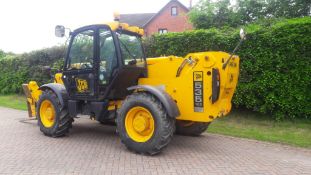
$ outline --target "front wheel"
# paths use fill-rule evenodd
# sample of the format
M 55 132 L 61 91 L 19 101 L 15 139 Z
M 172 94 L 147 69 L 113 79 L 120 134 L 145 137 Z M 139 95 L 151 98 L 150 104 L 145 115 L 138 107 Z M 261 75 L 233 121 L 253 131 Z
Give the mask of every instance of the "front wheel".
M 69 130 L 72 126 L 73 119 L 70 116 L 67 109 L 62 107 L 58 98 L 55 93 L 49 90 L 45 90 L 42 94 L 39 99 L 37 107 L 37 112 L 38 124 L 40 128 L 41 132 L 42 132 L 46 135 L 52 137 L 59 137 L 64 135 L 69 132 Z
M 168 116 L 167 112 L 159 100 L 152 95 L 147 93 L 134 93 L 126 98 L 118 112 L 118 115 L 116 120 L 117 126 L 117 130 L 122 141 L 129 150 L 139 153 L 153 155 L 159 153 L 162 149 L 166 147 L 170 141 L 174 133 L 175 127 L 175 119 Z

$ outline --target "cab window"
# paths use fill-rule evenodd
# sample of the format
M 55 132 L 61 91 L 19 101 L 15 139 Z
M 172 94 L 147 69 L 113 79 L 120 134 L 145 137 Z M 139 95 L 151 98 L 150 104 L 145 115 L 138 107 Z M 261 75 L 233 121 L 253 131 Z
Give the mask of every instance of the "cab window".
M 123 34 L 118 34 L 118 36 L 120 43 L 122 58 L 124 62 L 124 65 L 133 66 L 144 67 L 144 55 L 143 53 L 141 41 L 139 37 L 133 35 Z
M 114 43 L 114 42 L 111 31 L 107 29 L 99 29 L 99 34 L 100 54 L 100 63 L 99 76 L 100 84 L 108 84 L 112 73 L 115 67 L 116 68 L 117 66 L 117 60 L 116 49 Z
M 74 37 L 69 53 L 69 57 L 67 65 L 67 69 L 69 70 L 84 69 L 91 69 L 93 68 L 94 46 L 94 31 L 92 30 L 86 30 L 74 36 Z

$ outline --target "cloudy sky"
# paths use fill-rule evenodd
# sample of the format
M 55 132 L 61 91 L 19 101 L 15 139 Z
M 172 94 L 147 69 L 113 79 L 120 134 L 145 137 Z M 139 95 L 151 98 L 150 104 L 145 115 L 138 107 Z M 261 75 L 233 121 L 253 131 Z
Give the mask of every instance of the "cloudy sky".
M 102 23 L 113 19 L 113 12 L 117 11 L 121 13 L 133 13 L 156 12 L 160 10 L 169 0 L 87 0 L 1 0 L 0 5 L 0 49 L 6 52 L 22 53 L 64 43 L 64 40 L 54 36 L 54 31 L 55 25 L 60 24 L 72 29 L 85 25 Z M 189 6 L 189 0 L 180 0 L 185 6 Z M 194 5 L 198 0 L 193 0 Z

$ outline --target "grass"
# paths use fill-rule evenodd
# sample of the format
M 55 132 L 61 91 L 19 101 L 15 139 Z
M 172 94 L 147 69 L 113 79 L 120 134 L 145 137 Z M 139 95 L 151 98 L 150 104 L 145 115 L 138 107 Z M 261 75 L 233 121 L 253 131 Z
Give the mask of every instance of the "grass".
M 227 135 L 237 137 L 248 138 L 262 141 L 266 141 L 285 144 L 307 148 L 311 148 L 311 120 L 296 119 L 292 121 L 291 120 L 275 121 L 271 119 L 264 115 L 252 112 L 246 111 L 232 111 L 229 116 L 220 118 L 215 120 L 209 127 L 208 132 L 213 133 Z M 23 110 L 27 110 L 26 101 L 25 96 L 13 95 L 0 95 L 0 106 L 7 107 L 15 109 Z
M 233 111 L 229 116 L 217 119 L 209 126 L 208 132 L 226 135 L 238 137 L 248 138 L 263 141 L 267 141 L 271 142 L 280 143 L 307 148 L 311 148 L 311 120 L 303 119 L 276 121 L 268 118 L 267 116 L 247 111 Z
M 0 95 L 0 106 L 16 109 L 21 110 L 27 110 L 26 97 L 18 95 Z

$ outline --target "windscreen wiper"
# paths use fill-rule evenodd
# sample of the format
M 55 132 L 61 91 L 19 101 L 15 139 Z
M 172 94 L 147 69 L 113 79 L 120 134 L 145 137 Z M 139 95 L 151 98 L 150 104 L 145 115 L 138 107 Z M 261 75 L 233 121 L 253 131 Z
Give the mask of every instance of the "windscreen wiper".
M 136 57 L 133 55 L 131 53 L 125 44 L 120 40 L 119 40 L 122 45 L 123 47 L 124 45 L 124 47 L 128 53 L 133 59 L 133 61 L 134 59 L 136 63 Z

